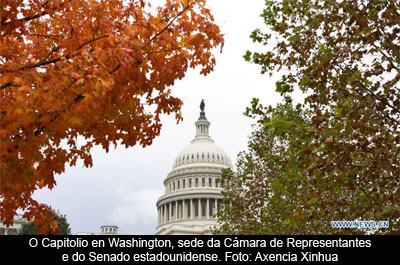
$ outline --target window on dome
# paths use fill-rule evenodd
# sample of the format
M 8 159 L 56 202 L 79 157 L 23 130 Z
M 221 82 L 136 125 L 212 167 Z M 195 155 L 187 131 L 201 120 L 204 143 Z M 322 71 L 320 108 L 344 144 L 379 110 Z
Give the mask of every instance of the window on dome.
M 199 153 L 197 153 L 197 159 L 199 159 Z
M 186 182 L 184 178 L 182 181 L 182 188 L 185 189 L 185 188 L 186 184 L 185 186 Z
M 187 161 L 189 161 L 189 155 L 187 155 Z
M 207 157 L 209 160 L 210 157 L 209 153 L 207 153 Z
M 178 191 L 180 188 L 180 182 L 179 179 L 177 183 L 178 183 L 177 186 Z
M 202 181 L 202 187 L 205 187 L 205 178 L 203 176 Z
M 194 154 L 192 154 L 192 161 L 194 158 Z
M 195 181 L 195 187 L 198 187 L 198 178 L 196 178 Z
M 215 185 L 216 187 L 220 186 L 218 184 L 218 180 L 216 178 Z
M 175 192 L 175 182 L 173 182 L 173 189 Z
M 212 187 L 212 179 L 211 178 L 207 179 L 209 180 L 208 183 L 209 181 L 208 185 L 209 183 L 209 187 Z
M 217 154 L 217 160 L 219 160 L 219 154 Z
M 212 159 L 214 160 L 215 159 L 214 152 L 212 155 Z
M 193 179 L 189 178 L 189 188 L 193 187 L 192 186 L 192 180 Z
M 202 153 L 202 159 L 204 159 L 204 153 Z

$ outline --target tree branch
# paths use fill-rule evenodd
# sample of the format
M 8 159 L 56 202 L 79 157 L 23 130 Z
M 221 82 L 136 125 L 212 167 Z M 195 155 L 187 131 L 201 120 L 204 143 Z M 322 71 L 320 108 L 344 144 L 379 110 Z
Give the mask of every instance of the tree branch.
M 392 67 L 393 68 L 397 70 L 398 71 L 400 71 L 398 67 L 394 65 L 392 58 L 389 58 L 388 55 L 387 55 L 381 50 L 379 50 L 379 46 L 378 48 L 375 44 L 372 45 L 385 57 Z
M 379 111 L 383 114 L 384 117 L 392 121 L 398 125 L 400 126 L 400 122 L 396 120 L 391 117 L 389 117 L 391 116 L 387 114 L 383 111 Z
M 80 50 L 82 48 L 88 44 L 101 39 L 106 38 L 110 35 L 107 35 L 109 34 L 101 36 L 100 37 L 94 38 L 91 40 L 87 41 L 79 46 L 76 51 Z
M 0 90 L 1 90 L 8 87 L 19 87 L 20 85 L 13 84 L 10 82 L 6 83 L 4 85 L 0 85 Z
M 41 63 L 42 63 L 46 61 L 52 54 L 60 49 L 59 47 L 54 47 L 49 53 L 48 55 L 47 55 L 38 62 Z
M 371 96 L 377 100 L 381 102 L 386 106 L 392 108 L 395 112 L 400 114 L 400 110 L 398 109 L 393 105 L 388 102 L 383 101 L 383 100 L 370 90 L 361 82 L 358 80 L 355 81 L 362 87 L 360 88 L 362 88 Z M 339 65 L 338 65 L 339 67 L 342 71 L 342 72 L 346 71 Z M 354 72 L 353 70 L 348 67 L 347 67 L 349 71 Z
M 31 16 L 21 18 L 16 21 L 23 21 L 28 22 L 28 21 L 36 19 L 48 14 L 50 13 L 48 11 L 44 11 L 44 12 Z M 12 22 L 1 22 L 2 27 L 3 26 L 6 26 L 10 24 Z M 43 8 L 47 5 L 49 1 L 47 1 L 40 6 Z M 62 8 L 64 6 L 65 2 L 63 2 L 58 6 Z M 51 11 L 55 11 L 57 8 L 58 7 L 54 7 L 50 9 Z M 73 0 L 68 0 L 68 2 L 71 2 Z
M 56 47 L 58 48 L 55 48 L 45 57 L 40 61 L 39 62 L 32 65 L 25 66 L 18 69 L 12 70 L 10 70 L 0 71 L 0 73 L 14 72 L 21 71 L 38 67 L 50 64 L 55 63 L 59 61 L 64 57 L 68 59 L 72 57 L 71 53 L 70 53 L 65 56 L 61 56 L 57 58 L 50 60 L 46 61 L 54 52 L 60 49 L 60 47 Z M 87 41 L 79 46 L 75 51 L 77 51 L 79 50 L 88 44 L 89 44 L 95 41 L 108 37 L 110 35 L 106 35 Z
M 378 109 L 376 101 L 375 100 L 372 104 L 376 111 L 383 115 L 386 119 L 390 120 L 396 124 L 396 125 L 400 126 L 400 122 L 393 118 L 384 111 L 382 111 Z M 341 88 L 340 91 L 347 93 L 352 97 L 356 99 L 363 100 L 366 100 L 367 95 L 361 95 L 357 94 L 357 95 L 348 90 Z M 367 94 L 372 97 L 377 96 L 374 94 L 370 94 L 367 90 Z M 340 68 L 343 70 L 341 67 Z M 383 103 L 385 104 L 384 101 Z M 360 98 L 361 96 L 361 99 Z
M 151 51 L 143 53 L 144 54 L 155 54 L 159 53 L 168 52 L 179 50 L 182 50 L 180 49 L 184 48 L 184 46 L 180 46 L 176 48 L 164 49 L 166 50 Z
M 187 10 L 191 7 L 196 3 L 199 1 L 197 0 L 196 0 L 191 3 L 189 2 L 187 6 L 182 10 L 174 17 L 170 20 L 164 28 L 152 37 L 150 38 L 150 42 L 151 42 L 164 32 L 164 31 L 168 29 L 171 24 L 180 16 Z
M 377 103 L 375 102 L 373 103 L 376 110 L 380 113 L 387 119 L 391 120 L 392 121 L 396 124 L 400 126 L 400 121 L 398 121 L 393 118 L 389 115 L 383 111 L 378 110 L 377 105 Z M 358 98 L 360 97 L 358 96 L 357 96 L 349 91 L 346 92 L 348 93 L 353 97 L 357 99 Z M 366 96 L 364 95 L 362 95 L 361 98 L 365 99 Z M 372 94 L 367 93 L 372 97 L 373 97 L 375 96 L 372 96 L 376 94 L 370 95 Z
M 54 52 L 60 49 L 60 47 L 56 47 L 58 48 L 53 48 L 51 52 L 41 60 L 37 63 L 19 68 L 14 70 L 8 70 L 0 71 L 0 74 L 21 71 L 43 66 L 50 64 L 55 63 L 61 60 L 63 56 L 58 57 L 51 60 L 47 60 Z M 172 23 L 187 10 L 191 8 L 191 7 L 200 0 L 196 0 L 192 2 L 188 2 L 188 5 L 175 16 L 167 23 L 163 29 L 162 29 L 152 37 L 150 38 L 150 42 L 157 38 L 159 36 L 165 31 L 169 28 Z M 80 45 L 75 51 L 79 50 L 88 44 L 101 39 L 108 37 L 110 35 L 106 34 L 97 38 L 94 38 Z M 36 15 L 31 17 L 22 18 L 22 20 L 30 20 L 34 18 L 40 17 L 40 13 Z M 120 68 L 121 65 L 118 65 L 109 73 L 113 73 Z M 72 56 L 71 53 L 63 57 L 68 59 Z M 0 89 L 11 86 L 11 85 L 4 86 Z M 73 0 L 69 0 L 70 3 Z
M 357 82 L 361 87 L 365 89 L 369 95 L 370 95 L 374 98 L 386 105 L 388 107 L 392 108 L 395 112 L 400 114 L 400 110 L 398 109 L 393 105 L 388 102 L 386 102 L 381 99 L 374 93 L 368 89 L 365 85 L 358 81 Z

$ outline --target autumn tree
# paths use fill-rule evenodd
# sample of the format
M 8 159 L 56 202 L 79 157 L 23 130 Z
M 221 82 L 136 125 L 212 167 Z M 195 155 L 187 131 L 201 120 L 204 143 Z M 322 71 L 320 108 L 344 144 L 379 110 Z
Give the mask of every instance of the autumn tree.
M 249 142 L 249 149 L 239 157 L 238 179 L 232 187 L 227 187 L 225 194 L 226 208 L 221 214 L 221 219 L 224 223 L 219 233 L 284 233 L 288 234 L 355 233 L 365 233 L 365 231 L 353 229 L 335 229 L 331 227 L 331 220 L 384 220 L 390 222 L 390 228 L 376 231 L 379 233 L 400 233 L 400 70 L 400 1 L 281 1 L 266 1 L 266 6 L 261 16 L 268 28 L 267 33 L 257 28 L 251 35 L 253 41 L 264 45 L 264 49 L 256 52 L 247 51 L 244 57 L 247 61 L 260 65 L 263 73 L 272 74 L 279 70 L 283 77 L 276 83 L 276 89 L 286 100 L 285 107 L 267 108 L 254 101 L 246 113 L 258 122 Z M 304 94 L 304 102 L 298 106 L 291 106 L 292 93 L 299 90 Z M 232 173 L 225 172 L 224 179 L 232 178 Z M 236 213 L 242 209 L 246 214 Z
M 258 99 L 254 99 L 250 108 L 247 109 L 245 115 L 255 120 L 247 149 L 238 155 L 237 171 L 225 170 L 219 180 L 223 189 L 223 207 L 219 214 L 219 221 L 222 225 L 217 231 L 218 233 L 239 234 L 291 234 L 296 232 L 290 228 L 299 229 L 300 224 L 293 213 L 305 207 L 299 203 L 307 192 L 308 177 L 303 174 L 304 170 L 310 165 L 310 161 L 301 161 L 304 163 L 298 163 L 299 157 L 296 152 L 309 145 L 310 139 L 306 137 L 310 127 L 310 114 L 303 110 L 300 105 L 293 107 L 291 103 L 279 104 L 274 108 L 261 106 Z M 308 227 L 301 227 L 303 232 L 309 227 L 310 223 L 303 223 Z
M 17 209 L 25 210 L 24 218 L 33 219 L 45 229 L 48 223 L 55 228 L 56 222 L 52 220 L 55 214 L 49 207 L 34 200 L 31 196 L 34 191 L 46 187 L 51 188 L 56 184 L 54 176 L 63 173 L 66 165 L 74 166 L 78 159 L 82 159 L 86 167 L 93 166 L 90 151 L 94 145 L 100 145 L 108 152 L 110 145 L 133 146 L 137 144 L 144 146 L 150 145 L 161 129 L 160 114 L 174 114 L 178 122 L 180 117 L 181 100 L 172 96 L 169 88 L 178 79 L 182 79 L 189 68 L 201 67 L 201 74 L 207 75 L 215 66 L 214 48 L 223 45 L 223 38 L 204 0 L 166 0 L 163 6 L 154 8 L 145 0 L 128 1 L 118 0 L 29 0 L 23 1 L 1 0 L 0 111 L 1 126 L 0 131 L 0 219 L 7 224 L 11 224 Z
M 55 221 L 57 221 L 59 232 L 58 230 L 58 235 L 69 235 L 71 234 L 71 230 L 70 225 L 67 219 L 66 215 L 62 215 L 61 213 L 57 212 L 54 218 Z M 23 225 L 21 229 L 18 234 L 21 235 L 38 235 L 41 227 L 41 225 L 36 226 L 34 220 Z M 50 228 L 44 233 L 52 235 L 53 233 L 52 229 Z

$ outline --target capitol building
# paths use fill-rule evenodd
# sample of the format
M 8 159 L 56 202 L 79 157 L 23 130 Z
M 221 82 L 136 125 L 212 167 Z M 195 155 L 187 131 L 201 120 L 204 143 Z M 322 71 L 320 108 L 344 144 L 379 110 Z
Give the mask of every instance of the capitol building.
M 198 235 L 211 233 L 211 228 L 217 225 L 217 221 L 216 214 L 221 204 L 222 200 L 221 187 L 218 185 L 217 178 L 221 176 L 221 169 L 233 167 L 230 159 L 223 149 L 216 145 L 209 135 L 210 122 L 206 118 L 204 110 L 205 105 L 203 100 L 200 106 L 201 111 L 200 116 L 195 123 L 196 135 L 189 145 L 180 152 L 174 161 L 172 169 L 164 180 L 165 192 L 158 200 L 156 205 L 158 216 L 156 232 L 157 235 Z

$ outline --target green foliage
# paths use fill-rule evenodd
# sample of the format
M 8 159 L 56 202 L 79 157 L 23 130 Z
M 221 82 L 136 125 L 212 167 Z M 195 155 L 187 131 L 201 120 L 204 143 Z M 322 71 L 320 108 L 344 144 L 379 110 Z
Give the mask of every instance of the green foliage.
M 225 186 L 224 197 L 225 205 L 220 213 L 221 228 L 215 233 L 265 234 L 361 234 L 366 232 L 354 229 L 332 229 L 330 222 L 336 220 L 378 220 L 390 221 L 390 228 L 376 231 L 376 233 L 400 233 L 400 97 L 400 28 L 400 1 L 386 1 L 272 1 L 267 1 L 262 16 L 270 31 L 267 35 L 257 28 L 250 36 L 254 41 L 265 45 L 265 52 L 246 52 L 245 59 L 260 66 L 262 73 L 273 73 L 284 69 L 282 79 L 276 83 L 276 90 L 286 99 L 286 103 L 273 108 L 261 106 L 256 98 L 244 114 L 256 120 L 247 151 L 240 153 L 237 176 L 225 170 L 221 182 L 229 180 L 234 184 Z M 304 103 L 295 107 L 289 102 L 294 89 L 300 89 L 305 95 Z
M 59 232 L 58 235 L 69 235 L 71 234 L 71 230 L 70 225 L 67 220 L 66 215 L 61 215 L 58 211 L 53 221 L 57 221 L 58 223 Z M 22 228 L 19 233 L 19 235 L 36 235 L 40 234 L 38 232 L 40 228 L 40 225 L 39 227 L 35 226 L 35 222 L 29 222 L 25 224 L 24 224 Z M 51 229 L 49 229 L 47 234 L 52 234 Z

